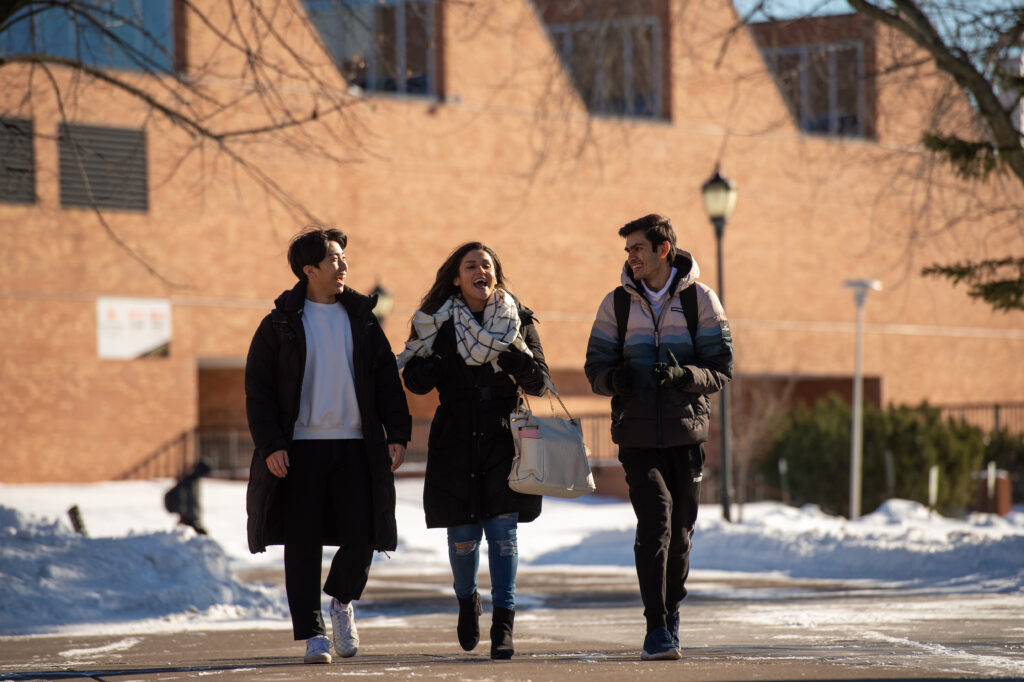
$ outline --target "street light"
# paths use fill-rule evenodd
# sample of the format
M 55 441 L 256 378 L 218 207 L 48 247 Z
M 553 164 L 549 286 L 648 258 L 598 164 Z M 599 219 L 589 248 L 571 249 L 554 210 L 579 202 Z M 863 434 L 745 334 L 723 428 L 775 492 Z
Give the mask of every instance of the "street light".
M 881 281 L 866 279 L 845 280 L 843 285 L 854 290 L 854 298 L 856 307 L 854 381 L 853 394 L 851 436 L 851 456 L 849 520 L 859 518 L 861 511 L 862 473 L 862 405 L 863 400 L 862 353 L 864 314 L 863 310 L 868 291 L 880 291 L 882 287 Z
M 724 270 L 722 244 L 725 224 L 729 219 L 736 203 L 737 193 L 735 185 L 721 175 L 717 165 L 713 175 L 702 187 L 702 195 L 705 207 L 715 231 L 717 250 L 718 296 L 724 307 Z M 731 477 L 729 454 L 730 455 L 731 434 L 728 383 L 720 392 L 721 467 L 721 499 L 723 511 L 723 518 L 727 521 L 731 521 L 730 508 Z

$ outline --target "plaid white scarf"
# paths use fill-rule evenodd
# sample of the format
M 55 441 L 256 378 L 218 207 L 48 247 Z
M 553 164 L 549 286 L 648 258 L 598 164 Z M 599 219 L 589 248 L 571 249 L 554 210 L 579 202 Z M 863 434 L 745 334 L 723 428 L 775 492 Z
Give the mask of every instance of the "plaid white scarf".
M 412 323 L 417 337 L 406 342 L 405 349 L 397 356 L 398 368 L 402 369 L 413 356 L 431 356 L 438 329 L 449 319 L 453 320 L 458 353 L 468 365 L 482 365 L 491 361 L 497 371 L 496 359 L 499 354 L 511 347 L 533 356 L 520 333 L 521 323 L 516 302 L 510 294 L 497 288 L 487 302 L 483 314 L 483 324 L 478 323 L 463 299 L 457 295 L 451 296 L 433 315 L 417 310 Z

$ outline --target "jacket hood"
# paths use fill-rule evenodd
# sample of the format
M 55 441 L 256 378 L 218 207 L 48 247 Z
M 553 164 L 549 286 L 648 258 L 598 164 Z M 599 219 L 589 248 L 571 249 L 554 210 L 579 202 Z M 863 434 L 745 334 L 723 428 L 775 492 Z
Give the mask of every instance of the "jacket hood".
M 358 315 L 371 312 L 377 303 L 377 295 L 369 296 L 362 294 L 346 285 L 342 293 L 336 297 L 350 315 Z M 303 309 L 306 298 L 307 286 L 305 282 L 297 282 L 294 287 L 281 293 L 275 300 L 275 307 L 282 312 L 292 314 L 299 313 Z
M 672 288 L 673 295 L 688 287 L 698 279 L 700 274 L 699 267 L 693 255 L 682 249 L 677 248 L 671 265 L 676 269 L 676 273 Z M 640 292 L 641 288 L 640 283 L 633 275 L 627 261 L 623 265 L 620 280 L 622 286 L 631 291 Z

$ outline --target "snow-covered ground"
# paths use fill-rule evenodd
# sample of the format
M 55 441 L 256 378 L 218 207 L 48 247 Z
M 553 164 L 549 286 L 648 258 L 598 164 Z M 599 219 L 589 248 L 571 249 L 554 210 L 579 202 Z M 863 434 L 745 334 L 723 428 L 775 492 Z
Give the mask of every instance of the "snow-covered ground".
M 282 587 L 235 580 L 235 571 L 283 566 L 280 546 L 255 556 L 248 553 L 245 534 L 244 483 L 211 479 L 201 481 L 203 520 L 210 533 L 206 538 L 180 526 L 163 508 L 163 495 L 173 482 L 165 480 L 73 485 L 0 485 L 0 637 L 60 632 L 100 634 L 225 628 L 289 628 L 287 607 Z M 944 518 L 911 501 L 893 500 L 853 523 L 811 507 L 799 509 L 774 503 L 745 504 L 740 523 L 723 523 L 718 506 L 702 506 L 691 559 L 695 578 L 703 572 L 768 573 L 795 578 L 840 580 L 935 593 L 1020 593 L 1024 585 L 1024 507 L 1005 517 L 977 514 L 963 520 Z M 540 519 L 520 527 L 520 570 L 581 571 L 590 569 L 633 571 L 632 537 L 635 519 L 629 503 L 592 495 L 576 500 L 546 499 Z M 401 478 L 398 483 L 399 548 L 388 556 L 377 554 L 373 572 L 448 572 L 445 531 L 425 528 L 421 507 L 422 480 Z M 66 512 L 73 504 L 80 508 L 88 536 L 76 535 L 71 529 Z

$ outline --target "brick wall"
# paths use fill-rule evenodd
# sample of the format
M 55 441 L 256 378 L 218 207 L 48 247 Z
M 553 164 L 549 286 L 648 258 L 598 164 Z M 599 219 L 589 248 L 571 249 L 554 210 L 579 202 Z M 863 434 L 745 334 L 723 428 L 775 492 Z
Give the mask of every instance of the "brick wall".
M 605 410 L 606 400 L 588 395 L 580 374 L 592 317 L 602 297 L 616 285 L 624 254 L 617 227 L 652 210 L 672 216 L 682 245 L 696 256 L 704 281 L 717 287 L 714 237 L 700 202 L 699 189 L 716 164 L 739 185 L 739 202 L 725 235 L 726 304 L 735 337 L 738 373 L 749 375 L 849 376 L 853 362 L 853 300 L 842 279 L 873 276 L 886 284 L 867 304 L 863 370 L 880 381 L 883 402 L 1019 401 L 1024 383 L 1024 338 L 1019 314 L 996 314 L 942 282 L 918 277 L 919 264 L 977 253 L 983 243 L 949 231 L 912 243 L 909 234 L 926 218 L 957 208 L 963 188 L 943 167 L 930 170 L 913 144 L 942 81 L 927 73 L 902 86 L 891 79 L 879 87 L 878 143 L 800 135 L 750 38 L 740 31 L 723 47 L 723 36 L 736 15 L 725 1 L 671 2 L 671 121 L 588 117 L 556 59 L 537 15 L 524 0 L 497 3 L 445 4 L 444 101 L 365 96 L 346 111 L 350 138 L 314 128 L 333 153 L 349 161 L 340 165 L 284 146 L 250 147 L 245 151 L 315 216 L 350 233 L 351 285 L 364 292 L 383 282 L 395 295 L 395 307 L 385 329 L 396 351 L 407 336 L 409 318 L 445 256 L 464 240 L 482 239 L 498 250 L 516 295 L 537 312 L 546 355 L 574 409 Z M 55 142 L 47 136 L 36 139 L 38 203 L 29 207 L 0 204 L 0 330 L 6 343 L 0 359 L 0 429 L 8 453 L 2 481 L 90 481 L 115 477 L 167 441 L 211 418 L 237 419 L 237 377 L 209 387 L 203 379 L 211 362 L 242 363 L 253 331 L 275 296 L 294 283 L 284 259 L 288 239 L 307 220 L 268 198 L 268 191 L 212 149 L 181 156 L 195 141 L 131 100 L 101 85 L 80 86 L 68 114 L 76 122 L 147 127 L 151 204 L 148 213 L 105 212 L 106 228 L 93 212 L 59 207 Z M 109 295 L 168 298 L 173 306 L 171 357 L 127 362 L 96 358 L 95 297 Z M 60 119 L 50 86 L 35 78 L 30 112 L 19 105 L 29 84 L 27 75 L 5 66 L 0 111 L 32 116 L 41 135 L 52 136 Z M 204 64 L 214 45 L 191 21 L 189 64 Z M 107 226 L 163 276 L 157 278 L 110 238 Z M 302 45 L 304 25 L 282 12 L 283 30 Z M 261 121 L 257 107 L 241 106 L 227 115 L 255 125 Z M 1021 250 L 1019 235 L 989 241 L 991 248 Z M 413 401 L 416 414 L 430 414 L 433 396 Z M 1003 193 L 1020 203 L 1020 187 L 979 189 Z M 225 52 L 218 67 L 230 75 L 237 66 Z M 973 226 L 980 234 L 996 219 L 981 215 Z M 926 192 L 928 178 L 940 178 L 948 188 Z M 304 93 L 289 90 L 296 110 L 304 107 Z M 880 63 L 885 63 L 889 40 L 879 39 Z

